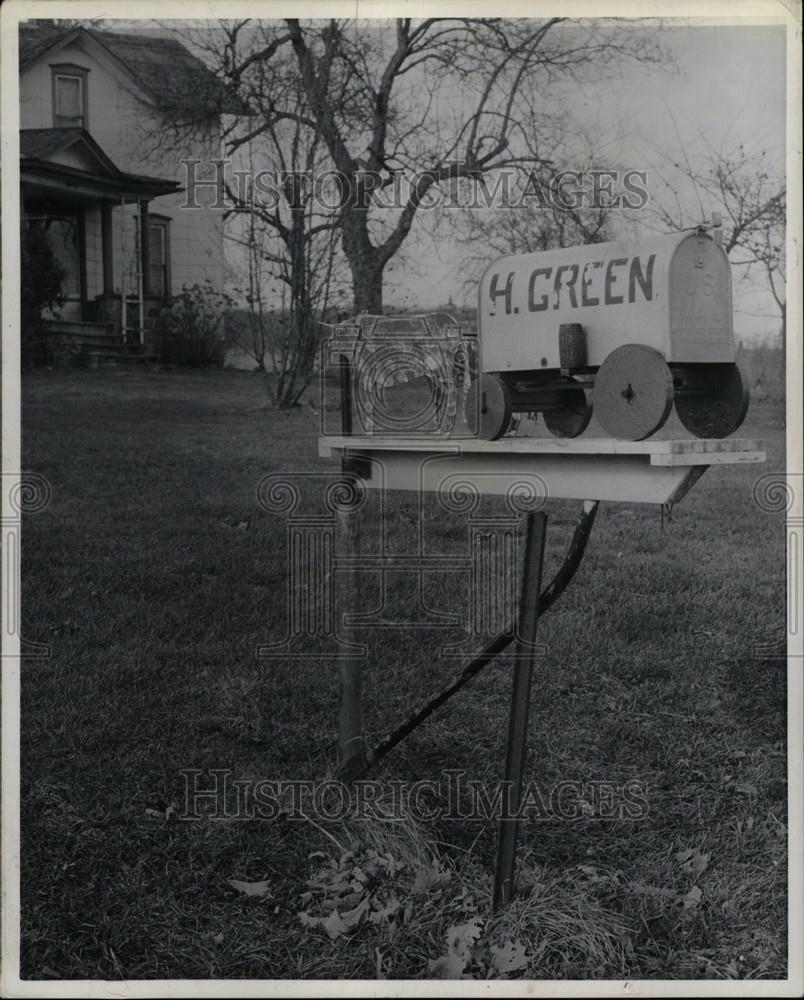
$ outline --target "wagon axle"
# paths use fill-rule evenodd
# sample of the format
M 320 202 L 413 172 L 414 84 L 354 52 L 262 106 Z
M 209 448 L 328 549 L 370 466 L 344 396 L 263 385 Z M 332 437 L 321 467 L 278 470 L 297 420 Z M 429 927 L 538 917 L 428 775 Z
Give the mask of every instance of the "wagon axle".
M 611 353 L 597 371 L 589 368 L 562 378 L 536 371 L 530 378 L 512 377 L 501 374 L 482 374 L 470 389 L 466 404 L 467 423 L 482 438 L 495 441 L 510 429 L 514 413 L 542 413 L 548 430 L 555 436 L 573 438 L 584 432 L 594 414 L 604 431 L 613 437 L 626 440 L 642 440 L 657 432 L 665 423 L 674 405 L 682 425 L 697 437 L 724 438 L 739 427 L 747 412 L 749 396 L 740 368 L 734 363 L 706 363 L 691 365 L 669 365 L 658 351 L 645 345 L 623 345 Z
M 627 240 L 508 255 L 489 265 L 478 287 L 478 387 L 467 398 L 467 421 L 480 438 L 497 439 L 510 428 L 512 413 L 542 413 L 551 434 L 574 438 L 584 431 L 593 415 L 609 437 L 641 441 L 660 430 L 674 407 L 685 428 L 697 437 L 722 438 L 739 428 L 748 407 L 748 393 L 735 361 L 731 271 L 717 218 L 682 232 L 635 241 Z

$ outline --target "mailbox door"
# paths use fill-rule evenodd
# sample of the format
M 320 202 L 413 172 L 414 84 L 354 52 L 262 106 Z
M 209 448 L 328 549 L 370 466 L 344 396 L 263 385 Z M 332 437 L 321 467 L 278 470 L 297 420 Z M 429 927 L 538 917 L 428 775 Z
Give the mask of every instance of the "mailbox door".
M 667 361 L 690 363 L 705 362 L 731 362 L 735 361 L 732 317 L 731 266 L 723 249 L 704 233 L 688 235 L 676 248 L 670 264 L 669 282 L 670 292 L 670 348 Z

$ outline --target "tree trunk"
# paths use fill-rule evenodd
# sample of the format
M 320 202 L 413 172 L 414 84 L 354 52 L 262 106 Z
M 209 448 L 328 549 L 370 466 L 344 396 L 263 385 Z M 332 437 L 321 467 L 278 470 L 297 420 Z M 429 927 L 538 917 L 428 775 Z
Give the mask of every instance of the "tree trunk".
M 354 309 L 356 313 L 382 314 L 382 291 L 383 273 L 385 262 L 371 241 L 368 228 L 368 213 L 366 208 L 352 201 L 344 206 L 342 213 L 342 246 L 352 274 Z
M 354 309 L 355 313 L 366 313 L 376 315 L 382 314 L 383 310 L 382 295 L 383 274 L 380 268 L 375 267 L 361 259 L 354 262 L 350 261 L 353 283 Z

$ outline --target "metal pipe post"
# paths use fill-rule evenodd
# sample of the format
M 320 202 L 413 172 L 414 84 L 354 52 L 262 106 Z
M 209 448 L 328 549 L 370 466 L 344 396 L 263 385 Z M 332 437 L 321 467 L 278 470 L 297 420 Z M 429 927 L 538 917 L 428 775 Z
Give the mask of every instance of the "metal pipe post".
M 502 803 L 504 811 L 500 822 L 493 902 L 494 910 L 509 904 L 513 893 L 516 844 L 519 821 L 517 815 L 521 803 L 522 781 L 527 749 L 527 732 L 532 675 L 536 654 L 536 641 L 546 525 L 546 514 L 540 512 L 528 515 L 522 587 L 519 610 L 517 651 L 514 669 Z
M 362 724 L 362 660 L 354 650 L 355 642 L 354 629 L 348 622 L 348 616 L 356 610 L 358 598 L 358 569 L 356 563 L 361 548 L 360 539 L 359 514 L 345 506 L 338 513 L 340 541 L 340 550 L 351 564 L 342 574 L 339 605 L 342 617 L 337 631 L 345 647 L 338 657 L 339 683 L 338 732 L 338 750 L 339 764 L 342 770 L 351 760 L 363 765 L 365 758 Z

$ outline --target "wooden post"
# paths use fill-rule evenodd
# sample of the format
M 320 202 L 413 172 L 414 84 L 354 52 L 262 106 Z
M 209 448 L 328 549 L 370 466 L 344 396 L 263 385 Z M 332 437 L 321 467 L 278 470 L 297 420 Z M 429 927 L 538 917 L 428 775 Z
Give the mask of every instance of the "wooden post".
M 113 233 L 113 206 L 108 200 L 101 203 L 101 229 L 103 288 L 104 295 L 114 295 L 114 256 Z
M 519 821 L 516 816 L 521 803 L 522 781 L 527 749 L 527 732 L 532 674 L 536 657 L 535 652 L 546 525 L 546 514 L 539 512 L 527 516 L 527 532 L 518 623 L 517 657 L 515 661 L 502 801 L 503 813 L 500 823 L 493 901 L 494 910 L 509 904 L 513 893 L 516 844 Z
M 120 206 L 120 234 L 121 256 L 121 330 L 124 342 L 128 341 L 127 324 L 128 317 L 127 312 L 126 264 L 125 237 L 125 197 L 121 195 Z
M 143 296 L 147 298 L 150 293 L 150 255 L 149 232 L 149 202 L 143 198 L 139 203 L 140 250 Z
M 362 685 L 362 661 L 354 651 L 346 648 L 337 656 L 339 673 L 338 748 L 339 770 L 343 771 L 355 757 L 360 764 L 365 760 L 365 754 L 362 725 L 361 689 Z M 358 599 L 358 569 L 356 565 L 361 546 L 359 519 L 357 512 L 345 506 L 338 511 L 340 551 L 348 562 L 348 568 L 340 573 L 341 583 L 338 589 L 340 596 L 339 606 L 342 617 L 337 630 L 339 639 L 343 644 L 356 645 L 354 630 L 346 621 L 346 616 L 356 611 Z
M 149 239 L 149 218 L 148 203 L 147 199 L 140 199 L 139 204 L 138 239 L 138 310 L 139 338 L 140 344 L 144 344 L 144 325 L 145 315 L 144 302 L 149 293 L 150 268 Z

